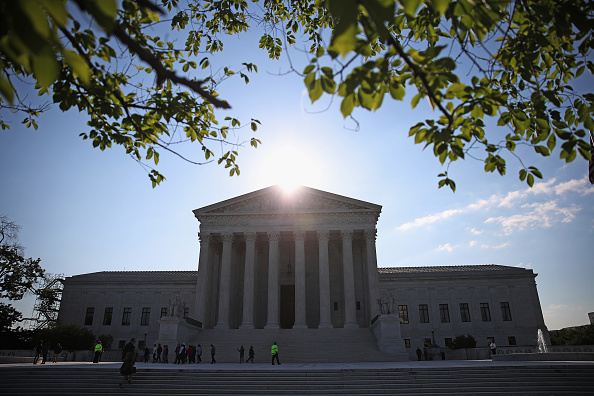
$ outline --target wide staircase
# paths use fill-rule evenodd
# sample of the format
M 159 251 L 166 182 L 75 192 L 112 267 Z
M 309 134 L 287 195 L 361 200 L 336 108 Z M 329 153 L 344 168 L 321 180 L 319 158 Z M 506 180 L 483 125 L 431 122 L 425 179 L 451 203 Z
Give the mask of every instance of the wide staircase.
M 385 369 L 330 369 L 288 370 L 269 367 L 251 370 L 215 370 L 142 368 L 134 376 L 131 384 L 126 384 L 123 390 L 119 388 L 120 377 L 117 368 L 96 366 L 86 368 L 64 367 L 0 367 L 0 394 L 15 395 L 110 395 L 133 394 L 160 395 L 213 395 L 217 394 L 290 395 L 308 394 L 313 395 L 373 395 L 377 394 L 404 395 L 418 394 L 427 395 L 578 395 L 594 394 L 593 365 L 565 365 L 552 363 L 538 366 L 479 367 L 432 367 L 424 368 L 412 367 Z
M 255 362 L 267 362 L 271 360 L 270 348 L 275 341 L 279 348 L 280 363 L 306 363 L 386 361 L 408 360 L 408 356 L 399 358 L 379 351 L 376 340 L 371 331 L 365 328 L 353 329 L 336 328 L 338 329 L 243 329 L 239 330 L 229 329 L 208 329 L 202 330 L 197 339 L 192 340 L 193 345 L 200 344 L 203 350 L 202 360 L 210 362 L 210 344 L 216 347 L 216 362 L 238 362 L 239 356 L 237 350 L 242 344 L 245 349 L 245 358 L 247 359 L 249 347 L 253 345 L 255 352 Z

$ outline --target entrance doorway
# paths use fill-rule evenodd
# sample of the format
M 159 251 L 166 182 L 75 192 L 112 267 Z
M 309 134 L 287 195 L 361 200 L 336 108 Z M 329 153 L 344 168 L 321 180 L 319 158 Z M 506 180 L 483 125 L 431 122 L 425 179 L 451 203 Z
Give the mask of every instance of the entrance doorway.
M 280 285 L 280 327 L 283 329 L 290 329 L 293 327 L 295 320 L 295 285 Z

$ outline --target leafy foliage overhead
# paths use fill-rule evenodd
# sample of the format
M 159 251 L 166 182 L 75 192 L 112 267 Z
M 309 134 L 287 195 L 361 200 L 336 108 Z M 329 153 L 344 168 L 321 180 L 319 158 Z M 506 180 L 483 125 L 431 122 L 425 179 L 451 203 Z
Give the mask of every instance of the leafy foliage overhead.
M 50 94 L 63 111 L 74 107 L 88 115 L 90 130 L 80 134 L 102 150 L 118 144 L 139 163 L 158 165 L 160 150 L 172 152 L 195 164 L 174 149 L 174 143 L 185 141 L 197 142 L 207 162 L 214 156 L 212 143 L 224 144 L 217 161 L 230 169 L 230 175 L 239 174 L 237 144 L 231 142 L 229 134 L 242 125 L 238 119 L 227 116 L 223 127 L 219 123 L 217 109 L 229 108 L 231 100 L 220 99 L 216 89 L 223 80 L 238 76 L 249 83 L 249 73 L 257 71 L 257 66 L 246 62 L 239 71 L 226 66 L 218 72 L 209 71 L 212 59 L 224 49 L 224 35 L 241 35 L 256 27 L 263 32 L 258 44 L 273 59 L 280 59 L 285 48 L 305 42 L 310 53 L 307 66 L 300 70 L 312 103 L 327 94 L 338 98 L 343 117 L 352 117 L 356 107 L 372 111 L 382 107 L 384 99 L 409 100 L 414 109 L 423 98 L 435 109 L 435 117 L 410 126 L 409 136 L 432 151 L 446 170 L 440 174 L 439 187 L 448 186 L 455 191 L 455 182 L 448 176 L 449 165 L 458 159 L 475 158 L 483 162 L 485 172 L 507 173 L 506 157 L 516 157 L 520 164 L 519 178 L 531 186 L 543 174 L 516 154 L 516 147 L 525 145 L 544 157 L 557 152 L 562 161 L 571 162 L 578 156 L 591 159 L 587 131 L 593 132 L 594 94 L 580 86 L 594 66 L 590 57 L 593 45 L 594 3 L 587 0 L 487 0 L 480 2 L 465 0 L 308 0 L 277 1 L 213 0 L 201 2 L 162 0 L 159 6 L 144 1 L 87 0 L 20 2 L 2 0 L 0 40 L 0 92 L 6 102 L 2 106 L 27 113 L 26 125 L 36 128 L 36 117 L 47 107 L 27 105 L 19 96 L 14 78 L 33 78 L 40 95 Z M 156 28 L 162 16 L 185 38 L 184 46 L 162 41 Z M 164 178 L 152 165 L 148 174 L 155 186 Z M 253 136 L 245 140 L 255 147 L 261 142 Z M 256 132 L 259 120 L 250 119 L 251 130 Z

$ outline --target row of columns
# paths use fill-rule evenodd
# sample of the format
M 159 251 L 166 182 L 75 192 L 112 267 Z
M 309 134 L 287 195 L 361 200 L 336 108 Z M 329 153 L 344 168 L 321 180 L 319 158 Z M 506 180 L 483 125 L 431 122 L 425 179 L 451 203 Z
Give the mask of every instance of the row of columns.
M 267 232 L 269 247 L 267 322 L 265 328 L 280 328 L 279 311 L 279 251 L 280 231 Z M 319 247 L 319 284 L 320 318 L 318 328 L 332 328 L 331 311 L 329 257 L 328 245 L 330 230 L 316 231 Z M 341 230 L 343 259 L 343 270 L 345 313 L 345 328 L 358 328 L 356 317 L 355 286 L 352 249 L 353 230 Z M 307 328 L 306 315 L 305 231 L 294 231 L 295 255 L 295 320 L 293 328 Z M 243 311 L 241 328 L 254 328 L 254 301 L 255 291 L 254 278 L 257 234 L 253 232 L 245 232 L 246 253 L 245 257 Z M 233 232 L 221 233 L 222 241 L 222 249 L 218 312 L 218 320 L 215 328 L 229 328 L 230 288 Z M 205 320 L 208 301 L 207 294 L 209 248 L 210 244 L 210 233 L 199 232 L 200 244 L 199 273 L 197 287 L 197 316 L 199 320 Z M 376 229 L 369 229 L 364 231 L 367 255 L 367 281 L 368 307 L 372 318 L 376 315 L 377 271 L 375 247 Z

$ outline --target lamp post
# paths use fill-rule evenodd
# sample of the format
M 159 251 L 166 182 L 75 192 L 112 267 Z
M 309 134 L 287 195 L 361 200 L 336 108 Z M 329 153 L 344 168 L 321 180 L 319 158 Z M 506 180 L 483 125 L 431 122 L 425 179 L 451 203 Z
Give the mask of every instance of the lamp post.
M 145 349 L 147 345 L 146 342 L 147 333 L 145 333 L 144 336 L 144 347 Z

